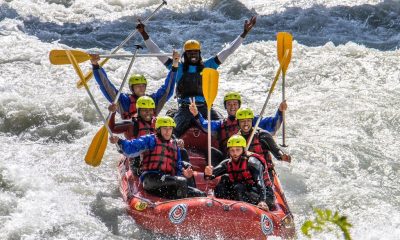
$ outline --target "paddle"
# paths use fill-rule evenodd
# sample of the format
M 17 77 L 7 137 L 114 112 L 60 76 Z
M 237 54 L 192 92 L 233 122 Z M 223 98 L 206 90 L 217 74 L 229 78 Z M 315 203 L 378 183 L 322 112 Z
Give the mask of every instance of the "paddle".
M 98 142 L 94 148 L 85 156 L 85 162 L 90 165 L 94 166 L 94 167 L 99 165 L 100 161 L 98 161 L 99 156 L 101 156 L 104 154 L 105 148 L 107 145 L 107 141 L 106 143 L 102 142 Z M 91 93 L 89 88 L 86 82 L 83 82 L 85 88 L 87 92 L 99 115 L 105 124 L 106 131 L 103 129 L 96 134 L 100 139 L 101 137 L 102 136 L 107 135 L 108 137 L 108 132 L 111 132 L 105 119 L 92 94 Z M 71 63 L 80 79 L 84 79 L 84 76 L 76 60 L 71 52 L 67 50 L 66 53 Z
M 274 79 L 272 83 L 266 100 L 261 111 L 254 127 L 251 134 L 249 140 L 248 138 L 247 144 L 246 151 L 248 150 L 252 141 L 256 130 L 264 113 L 266 106 L 271 96 L 277 82 L 279 78 L 280 74 L 282 70 L 282 66 L 283 66 L 291 59 L 288 59 L 289 50 L 286 50 L 285 54 L 283 58 L 282 62 L 279 67 Z
M 108 123 L 112 113 L 110 111 L 107 118 L 104 122 L 104 124 L 99 130 L 93 139 L 90 145 L 84 160 L 90 165 L 95 166 L 101 165 L 100 164 L 103 156 L 108 142 L 108 131 L 112 136 L 112 133 L 108 127 Z M 123 81 L 121 84 L 117 94 L 113 101 L 113 104 L 116 104 L 118 101 L 123 88 L 128 78 L 131 69 L 135 60 L 135 56 L 137 55 L 138 50 L 143 48 L 139 45 L 134 45 L 136 46 L 136 50 L 131 60 L 127 70 L 124 77 Z M 116 145 L 119 150 L 119 147 L 116 143 Z
M 51 50 L 49 55 L 49 59 L 52 65 L 60 65 L 71 64 L 68 57 L 67 56 L 66 51 L 68 50 Z M 91 59 L 91 55 L 83 51 L 77 50 L 69 50 L 75 58 L 78 63 L 82 63 Z M 109 55 L 99 55 L 101 59 L 102 58 L 132 58 L 134 54 L 113 54 Z M 158 53 L 156 54 L 137 54 L 136 57 L 151 57 L 170 56 L 173 54 L 167 53 Z
M 219 73 L 215 69 L 209 68 L 204 68 L 202 72 L 202 86 L 203 94 L 207 104 L 207 108 L 208 112 L 207 111 L 208 119 L 208 166 L 211 166 L 211 115 L 211 108 L 217 94 L 218 88 Z
M 290 33 L 284 32 L 279 32 L 277 35 L 277 52 L 278 60 L 282 66 L 284 54 L 286 50 L 289 50 L 288 57 L 288 61 L 286 61 L 282 68 L 282 102 L 286 100 L 285 95 L 285 74 L 291 59 L 292 47 L 292 36 Z M 286 143 L 285 142 L 285 112 L 282 112 L 282 142 L 281 146 L 283 147 L 287 147 Z
M 130 33 L 126 39 L 117 47 L 110 53 L 113 54 L 114 54 L 126 44 L 126 43 L 138 32 L 136 28 L 134 31 Z M 84 86 L 84 82 L 88 82 L 92 77 L 93 75 L 93 71 L 91 71 L 78 81 L 77 86 L 78 88 L 82 88 L 80 87 Z M 155 13 L 159 11 L 163 6 L 167 4 L 167 2 L 166 0 L 162 0 L 164 1 L 142 22 L 145 23 L 155 15 Z M 103 66 L 109 59 L 108 57 L 98 64 L 101 66 Z

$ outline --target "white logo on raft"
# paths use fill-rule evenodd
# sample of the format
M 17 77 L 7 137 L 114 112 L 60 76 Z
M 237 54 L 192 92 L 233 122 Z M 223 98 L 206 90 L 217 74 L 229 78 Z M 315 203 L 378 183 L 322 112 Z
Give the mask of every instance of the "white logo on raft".
M 267 215 L 263 214 L 261 216 L 261 229 L 264 234 L 264 235 L 268 235 L 272 233 L 273 231 L 273 223 L 272 221 Z
M 169 213 L 169 218 L 172 223 L 177 224 L 178 224 L 182 223 L 185 219 L 187 214 L 187 205 L 185 204 L 178 204 L 171 208 L 171 209 Z

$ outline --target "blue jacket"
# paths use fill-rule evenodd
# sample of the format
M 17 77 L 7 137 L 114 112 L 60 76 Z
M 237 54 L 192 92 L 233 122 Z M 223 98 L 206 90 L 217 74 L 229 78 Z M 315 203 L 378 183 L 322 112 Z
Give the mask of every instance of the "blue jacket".
M 125 140 L 121 139 L 117 142 L 123 152 L 123 154 L 127 156 L 128 157 L 133 158 L 138 156 L 143 152 L 147 150 L 153 151 L 156 145 L 156 137 L 153 133 L 148 135 L 142 136 L 136 139 L 130 140 Z M 177 176 L 181 176 L 182 174 L 183 162 L 181 158 L 180 151 L 179 147 L 177 145 L 177 152 L 178 157 L 176 165 L 176 170 Z
M 277 131 L 280 127 L 282 122 L 282 112 L 278 110 L 275 115 L 274 117 L 264 117 L 261 119 L 258 127 L 269 132 L 271 135 L 275 135 Z M 223 122 L 223 120 L 212 120 L 211 123 L 211 131 L 214 132 L 218 132 L 221 130 L 221 126 Z M 207 131 L 208 125 L 208 120 L 204 119 L 204 117 L 199 112 L 198 116 L 199 121 L 203 128 Z M 255 116 L 253 120 L 253 126 L 255 125 L 259 116 Z
M 156 92 L 149 95 L 155 102 L 157 108 L 161 109 L 162 107 L 160 104 L 164 105 L 171 97 L 174 91 L 176 78 L 177 74 L 173 74 L 173 80 L 170 79 L 173 69 L 168 74 L 163 85 Z M 99 86 L 103 94 L 110 103 L 112 103 L 118 92 L 118 89 L 112 84 L 103 68 L 96 68 L 94 65 L 93 72 L 95 79 Z M 130 101 L 129 94 L 125 93 L 121 93 L 119 98 L 119 102 L 120 106 L 124 112 L 129 112 L 129 108 L 131 103 Z M 171 86 L 167 87 L 171 80 Z
M 204 68 L 208 68 L 217 69 L 219 66 L 215 56 L 204 61 Z M 183 73 L 183 63 L 180 62 L 178 68 L 175 80 L 177 86 L 182 77 Z M 197 72 L 197 66 L 191 65 L 189 65 L 188 73 L 193 73 Z M 206 99 L 202 96 L 195 96 L 195 101 L 199 103 L 204 103 Z M 185 99 L 178 98 L 178 103 L 190 103 L 190 102 L 189 98 L 185 98 Z M 172 65 L 172 59 L 169 59 L 164 65 L 168 68 L 166 69 L 171 69 Z

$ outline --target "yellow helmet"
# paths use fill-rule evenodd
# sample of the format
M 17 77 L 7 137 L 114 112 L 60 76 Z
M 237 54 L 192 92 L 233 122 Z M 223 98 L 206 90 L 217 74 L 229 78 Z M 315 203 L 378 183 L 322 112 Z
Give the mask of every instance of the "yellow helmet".
M 239 102 L 239 106 L 241 103 L 241 95 L 237 92 L 227 92 L 229 93 L 225 94 L 224 99 L 224 104 L 225 106 L 226 101 L 231 100 L 238 100 Z
M 129 87 L 130 85 L 143 84 L 147 84 L 147 82 L 146 78 L 142 75 L 138 74 L 136 74 L 132 75 L 129 79 Z
M 199 41 L 191 39 L 192 40 L 187 40 L 184 45 L 184 51 L 195 50 L 199 50 L 199 51 L 201 50 L 201 46 Z
M 254 114 L 252 110 L 249 108 L 239 108 L 236 113 L 236 118 L 237 120 L 248 119 L 252 119 L 254 118 Z
M 244 147 L 245 149 L 246 145 L 246 141 L 244 137 L 240 135 L 235 135 L 231 136 L 228 140 L 227 145 L 228 148 L 233 147 Z
M 175 122 L 171 117 L 167 116 L 160 116 L 162 117 L 157 117 L 156 124 L 155 126 L 157 130 L 158 129 L 161 127 L 176 127 L 176 123 Z
M 155 109 L 155 104 L 154 100 L 150 97 L 146 96 L 142 96 L 141 98 L 140 96 L 136 102 L 136 108 L 139 109 Z

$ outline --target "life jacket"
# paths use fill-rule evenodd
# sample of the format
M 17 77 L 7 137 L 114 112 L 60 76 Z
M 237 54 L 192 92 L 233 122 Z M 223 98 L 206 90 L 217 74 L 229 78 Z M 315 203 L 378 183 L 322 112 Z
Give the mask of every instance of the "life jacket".
M 139 117 L 137 118 L 135 118 L 135 125 L 133 130 L 133 134 L 134 138 L 137 138 L 145 135 L 152 134 L 156 132 L 155 129 L 156 118 L 154 116 L 151 120 L 150 124 L 144 121 Z
M 130 94 L 129 97 L 130 101 L 129 110 L 128 112 L 124 111 L 121 115 L 122 119 L 129 119 L 134 118 L 137 112 L 136 106 L 136 102 L 138 98 L 136 95 Z
M 154 149 L 150 151 L 150 150 L 146 151 L 142 153 L 142 164 L 141 171 L 159 171 L 174 176 L 176 173 L 176 165 L 178 157 L 178 150 L 176 142 L 172 139 L 168 141 L 162 141 L 156 134 L 156 144 Z
M 235 134 L 239 131 L 239 127 L 237 119 L 232 120 L 229 117 L 224 119 L 221 125 L 220 135 L 219 137 L 220 141 L 220 145 L 219 145 L 226 154 L 227 151 L 227 142 L 230 137 Z
M 182 77 L 178 80 L 176 90 L 176 94 L 178 98 L 183 98 L 197 96 L 203 96 L 202 85 L 202 77 L 200 74 L 202 71 L 204 67 L 202 66 L 196 66 L 196 72 L 192 73 L 190 73 L 184 70 Z
M 254 157 L 255 158 L 261 162 L 264 169 L 263 178 L 264 182 L 266 186 L 272 186 L 268 173 L 266 166 L 267 165 L 265 159 L 260 155 L 255 153 L 249 152 L 249 153 L 241 157 L 237 163 L 236 163 L 231 160 L 227 163 L 227 174 L 228 172 L 230 182 L 235 183 L 243 183 L 251 185 L 253 185 L 256 183 L 253 178 L 248 168 L 248 161 L 250 157 Z
M 270 153 L 267 149 L 263 148 L 260 141 L 260 132 L 261 131 L 257 130 L 254 135 L 253 139 L 249 147 L 248 151 L 250 151 L 258 154 L 263 156 L 266 161 L 268 169 L 272 170 L 274 166 L 272 161 L 272 157 Z M 250 134 L 246 135 L 244 135 L 242 136 L 246 139 L 246 143 L 247 141 L 250 136 Z M 241 133 L 241 131 L 238 132 Z

